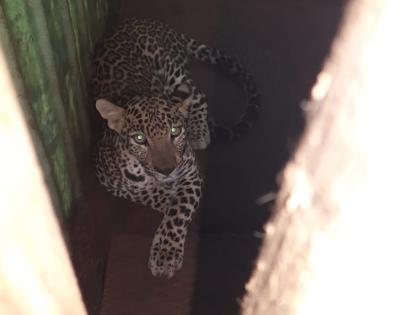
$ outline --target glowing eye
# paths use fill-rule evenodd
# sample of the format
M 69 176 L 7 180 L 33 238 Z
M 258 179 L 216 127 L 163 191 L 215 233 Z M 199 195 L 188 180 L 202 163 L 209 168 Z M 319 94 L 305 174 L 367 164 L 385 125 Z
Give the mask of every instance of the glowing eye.
M 181 128 L 179 127 L 171 127 L 171 131 L 170 129 L 171 135 L 176 136 L 178 136 L 180 134 L 181 130 Z
M 134 135 L 133 138 L 138 144 L 144 144 L 146 140 L 146 138 L 144 134 L 142 133 L 138 133 Z

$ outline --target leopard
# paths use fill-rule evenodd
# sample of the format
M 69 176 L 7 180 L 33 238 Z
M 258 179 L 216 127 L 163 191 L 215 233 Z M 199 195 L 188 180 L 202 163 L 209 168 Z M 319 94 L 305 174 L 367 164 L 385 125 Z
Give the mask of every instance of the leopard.
M 258 115 L 259 105 L 259 96 L 254 79 L 247 69 L 233 57 L 216 48 L 209 47 L 155 19 L 143 19 L 131 18 L 122 22 L 104 39 L 102 44 L 95 52 L 92 76 L 94 101 L 96 109 L 103 122 L 103 131 L 97 145 L 96 156 L 96 174 L 99 181 L 113 195 L 146 205 L 162 214 L 162 219 L 153 237 L 148 262 L 148 266 L 154 276 L 171 278 L 182 267 L 186 236 L 194 214 L 198 209 L 202 193 L 203 179 L 196 156 L 196 151 L 206 149 L 212 140 L 217 139 L 234 141 L 253 127 Z M 240 83 L 246 95 L 246 107 L 238 121 L 230 126 L 218 124 L 209 115 L 206 95 L 194 84 L 188 66 L 191 58 L 195 58 L 214 67 Z

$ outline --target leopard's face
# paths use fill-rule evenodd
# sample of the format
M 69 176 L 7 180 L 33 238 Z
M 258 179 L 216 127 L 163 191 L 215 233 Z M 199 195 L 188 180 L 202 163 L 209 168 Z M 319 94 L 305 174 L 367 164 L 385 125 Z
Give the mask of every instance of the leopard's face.
M 186 119 L 183 112 L 177 104 L 172 104 L 167 100 L 154 96 L 152 97 L 136 97 L 129 101 L 124 114 L 120 135 L 123 140 L 122 142 L 123 150 L 127 152 L 139 162 L 147 173 L 158 178 L 163 178 L 171 175 L 184 160 L 190 152 L 189 145 L 186 135 Z

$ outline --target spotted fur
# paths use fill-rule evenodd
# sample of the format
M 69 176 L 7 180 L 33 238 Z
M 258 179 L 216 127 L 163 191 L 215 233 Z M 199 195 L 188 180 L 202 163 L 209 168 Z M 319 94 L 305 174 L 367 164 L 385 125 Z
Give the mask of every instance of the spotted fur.
M 102 48 L 96 53 L 93 83 L 97 109 L 108 125 L 99 144 L 96 164 L 99 181 L 114 195 L 145 204 L 162 213 L 163 219 L 155 234 L 150 251 L 149 266 L 154 275 L 171 277 L 182 265 L 185 237 L 193 215 L 199 204 L 202 182 L 193 149 L 205 149 L 210 142 L 210 130 L 213 137 L 233 139 L 245 132 L 253 125 L 258 109 L 258 94 L 252 77 L 239 63 L 219 50 L 207 47 L 157 21 L 131 19 L 123 23 L 105 40 Z M 214 65 L 240 82 L 247 97 L 246 110 L 240 120 L 230 128 L 216 125 L 209 129 L 206 97 L 192 82 L 187 66 L 190 56 Z

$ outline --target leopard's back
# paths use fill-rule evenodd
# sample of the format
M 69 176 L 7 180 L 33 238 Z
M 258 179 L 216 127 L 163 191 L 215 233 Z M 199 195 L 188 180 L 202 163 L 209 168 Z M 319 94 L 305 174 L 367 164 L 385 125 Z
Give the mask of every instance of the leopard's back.
M 119 25 L 111 35 L 105 39 L 102 46 L 97 50 L 94 58 L 93 87 L 95 99 L 104 98 L 123 106 L 133 96 L 153 93 L 162 94 L 170 94 L 174 87 L 174 80 L 167 75 L 176 63 L 178 68 L 185 68 L 188 61 L 188 56 L 186 45 L 188 38 L 176 32 L 161 22 L 149 19 L 142 20 L 130 19 Z M 182 71 L 179 71 L 178 75 L 182 75 Z

